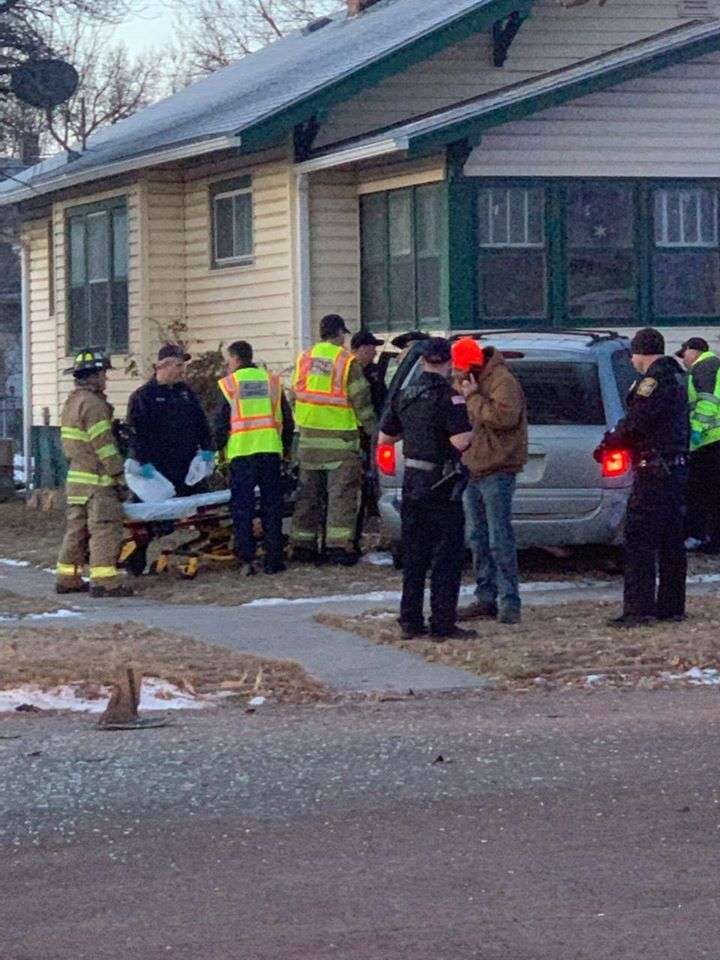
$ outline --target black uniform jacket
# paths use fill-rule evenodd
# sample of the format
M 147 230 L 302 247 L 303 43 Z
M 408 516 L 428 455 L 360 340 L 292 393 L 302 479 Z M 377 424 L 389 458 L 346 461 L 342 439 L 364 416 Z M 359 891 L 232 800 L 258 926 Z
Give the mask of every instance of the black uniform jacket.
M 383 415 L 380 430 L 387 435 L 404 437 L 404 457 L 438 465 L 434 472 L 405 466 L 403 496 L 419 499 L 435 495 L 449 500 L 454 486 L 448 483 L 435 494 L 430 491 L 442 476 L 444 466 L 450 462 L 459 462 L 460 455 L 450 443 L 450 437 L 469 432 L 471 428 L 465 398 L 454 390 L 448 381 L 438 374 L 423 372 L 416 382 L 397 394 Z
M 189 465 L 198 450 L 213 450 L 208 422 L 197 396 L 187 384 L 160 385 L 154 377 L 133 393 L 129 399 L 127 421 L 132 430 L 131 455 L 141 463 L 151 463 L 180 490 L 182 490 Z
M 616 427 L 605 436 L 604 446 L 609 449 L 627 448 L 632 451 L 634 464 L 644 460 L 668 460 L 688 453 L 690 435 L 686 381 L 678 365 L 671 357 L 661 357 L 632 385 L 627 402 L 627 415 Z

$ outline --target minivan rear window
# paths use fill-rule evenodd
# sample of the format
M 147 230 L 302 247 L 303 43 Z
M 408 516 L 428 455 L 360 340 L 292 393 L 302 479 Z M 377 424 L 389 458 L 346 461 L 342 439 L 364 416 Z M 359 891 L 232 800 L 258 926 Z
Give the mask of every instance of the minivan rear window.
M 509 365 L 523 387 L 527 403 L 529 424 L 534 425 L 578 425 L 593 426 L 605 424 L 605 416 L 601 393 L 597 366 L 593 363 L 544 361 L 509 361 Z
M 612 355 L 612 363 L 619 392 L 624 408 L 627 409 L 627 399 L 630 389 L 637 378 L 637 374 L 632 365 L 631 356 L 629 350 L 617 350 Z

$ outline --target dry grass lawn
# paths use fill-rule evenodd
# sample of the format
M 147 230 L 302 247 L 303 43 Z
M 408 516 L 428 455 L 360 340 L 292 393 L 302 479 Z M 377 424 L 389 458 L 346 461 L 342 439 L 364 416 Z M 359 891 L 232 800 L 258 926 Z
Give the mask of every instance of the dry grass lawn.
M 720 669 L 720 600 L 713 598 L 696 598 L 689 601 L 689 620 L 681 624 L 662 624 L 630 631 L 619 631 L 605 626 L 605 620 L 617 614 L 617 604 L 583 603 L 549 607 L 526 607 L 523 624 L 512 627 L 482 620 L 465 625 L 477 629 L 480 635 L 476 640 L 438 643 L 423 640 L 403 641 L 394 616 L 380 611 L 351 617 L 320 613 L 316 618 L 320 623 L 353 631 L 379 644 L 391 644 L 422 656 L 427 660 L 466 669 L 474 673 L 494 678 L 499 686 L 518 687 L 584 681 L 589 674 L 601 674 L 620 684 L 632 684 L 643 678 L 656 678 L 664 671 L 678 673 L 693 667 Z
M 80 681 L 90 684 L 106 684 L 114 680 L 120 667 L 133 663 L 147 676 L 157 677 L 198 692 L 229 690 L 241 697 L 264 695 L 275 702 L 306 703 L 325 699 L 329 695 L 324 687 L 294 662 L 267 660 L 130 623 L 123 625 L 83 625 L 81 630 L 65 628 L 0 626 L 0 688 L 10 688 L 27 682 L 49 687 Z

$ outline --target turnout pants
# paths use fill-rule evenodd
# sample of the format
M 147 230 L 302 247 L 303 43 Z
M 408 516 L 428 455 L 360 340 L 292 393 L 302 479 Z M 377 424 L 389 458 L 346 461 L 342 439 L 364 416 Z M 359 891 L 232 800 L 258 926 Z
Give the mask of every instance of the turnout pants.
M 720 548 L 720 441 L 702 447 L 690 455 L 688 486 L 688 534 L 702 540 L 708 541 L 712 546 Z
M 325 543 L 328 548 L 353 550 L 362 479 L 361 461 L 359 455 L 343 462 L 334 469 L 311 469 L 301 464 L 291 538 L 295 546 L 316 549 L 322 529 L 325 496 L 327 496 L 327 511 L 325 531 Z
M 265 565 L 269 567 L 280 565 L 283 561 L 281 471 L 281 460 L 279 454 L 259 453 L 253 455 L 237 457 L 232 460 L 230 468 L 231 478 L 231 506 L 234 528 L 235 550 L 238 559 L 246 563 L 254 562 L 256 554 L 256 543 L 253 530 L 253 522 L 255 514 L 255 491 L 258 486 L 260 493 L 260 506 L 265 548 Z
M 684 545 L 685 501 L 688 469 L 681 467 L 671 468 L 668 474 L 663 468 L 640 469 L 634 482 L 628 506 L 625 530 L 624 614 L 629 616 L 667 618 L 683 615 L 685 610 L 687 563 Z
M 431 579 L 431 629 L 441 633 L 452 629 L 456 621 L 464 552 L 464 513 L 462 503 L 431 500 L 415 500 L 404 497 L 401 510 L 403 558 L 403 589 L 400 613 L 400 624 L 410 627 L 418 627 L 424 623 L 423 610 L 425 582 L 429 571 Z
M 93 494 L 85 505 L 69 505 L 67 509 L 65 534 L 57 567 L 57 580 L 60 585 L 71 587 L 80 586 L 83 569 L 89 563 L 90 582 L 112 588 L 122 583 L 122 576 L 116 565 L 124 536 L 122 506 L 114 491 L 104 491 Z

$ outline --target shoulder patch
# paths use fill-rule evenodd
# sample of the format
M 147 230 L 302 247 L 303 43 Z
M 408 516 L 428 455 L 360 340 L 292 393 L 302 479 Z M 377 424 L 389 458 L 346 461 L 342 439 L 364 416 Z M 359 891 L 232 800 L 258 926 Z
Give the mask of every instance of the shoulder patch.
M 650 397 L 654 392 L 659 384 L 654 378 L 646 377 L 641 380 L 636 391 L 636 395 L 645 398 Z
M 464 396 L 454 394 L 451 398 L 453 405 L 466 405 L 466 400 Z

